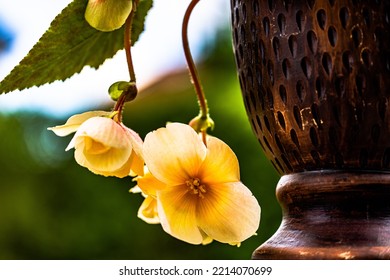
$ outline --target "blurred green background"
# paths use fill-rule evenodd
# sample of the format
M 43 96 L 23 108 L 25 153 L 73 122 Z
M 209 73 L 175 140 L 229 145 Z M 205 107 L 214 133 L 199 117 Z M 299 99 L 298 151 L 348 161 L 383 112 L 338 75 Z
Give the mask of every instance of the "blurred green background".
M 252 191 L 262 207 L 261 224 L 257 235 L 242 243 L 240 248 L 216 242 L 206 246 L 189 245 L 166 234 L 159 225 L 148 225 L 136 217 L 138 209 L 143 199 L 140 195 L 130 194 L 129 190 L 134 184 L 130 178 L 120 179 L 97 176 L 76 164 L 73 158 L 73 151 L 64 151 L 72 136 L 61 138 L 55 136 L 47 127 L 64 123 L 66 119 L 57 119 L 33 113 L 0 114 L 0 259 L 249 259 L 253 251 L 273 234 L 280 224 L 281 212 L 275 198 L 275 189 L 279 176 L 265 157 L 250 127 L 241 97 L 232 50 L 230 29 L 222 29 L 213 41 L 206 42 L 203 48 L 204 57 L 199 65 L 199 71 L 216 127 L 212 134 L 226 142 L 235 152 L 240 162 L 241 179 Z M 186 69 L 177 69 L 142 91 L 136 101 L 125 107 L 124 123 L 143 137 L 150 131 L 166 125 L 167 120 L 188 123 L 198 112 L 196 98 Z M 85 110 L 111 109 L 111 103 L 105 108 L 89 108 Z

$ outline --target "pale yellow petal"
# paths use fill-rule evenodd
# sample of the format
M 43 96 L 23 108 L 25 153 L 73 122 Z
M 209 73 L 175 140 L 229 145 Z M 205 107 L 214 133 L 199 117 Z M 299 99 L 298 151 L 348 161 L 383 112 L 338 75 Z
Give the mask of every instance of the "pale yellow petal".
M 131 193 L 142 193 L 141 187 L 140 189 L 138 186 L 135 186 L 128 191 Z
M 143 161 L 143 155 L 142 151 L 143 147 L 143 141 L 139 135 L 139 134 L 127 127 L 123 126 L 126 130 L 126 131 L 129 135 L 129 138 L 132 145 L 132 147 L 134 151 L 139 158 L 139 159 Z
M 166 185 L 155 178 L 150 172 L 146 171 L 143 176 L 139 176 L 135 178 L 135 181 L 137 181 L 137 186 L 141 189 L 144 194 L 156 196 L 156 192 L 161 190 L 165 190 L 163 189 L 166 188 Z
M 197 197 L 187 191 L 188 187 L 184 185 L 181 186 L 171 187 L 167 190 L 157 192 L 158 210 L 158 214 L 160 218 L 160 222 L 163 228 L 166 232 L 174 237 L 186 242 L 193 244 L 202 244 L 204 237 L 198 227 L 196 219 Z
M 202 182 L 206 184 L 210 184 L 230 182 L 240 181 L 240 176 L 239 165 L 238 160 L 235 154 L 228 145 L 216 137 L 208 136 L 207 143 L 207 155 L 204 161 L 200 170 L 199 177 L 202 178 Z
M 53 127 L 47 129 L 53 131 L 56 135 L 61 137 L 66 136 L 77 131 L 81 124 L 90 118 L 94 117 L 101 116 L 101 117 L 110 115 L 110 112 L 102 111 L 91 111 L 80 114 L 78 114 L 74 115 L 68 119 L 64 125 L 61 125 Z
M 122 169 L 124 165 L 131 166 L 128 162 L 130 158 L 131 150 L 124 148 L 123 149 L 111 148 L 104 153 L 100 154 L 95 154 L 91 153 L 86 149 L 85 144 L 85 139 L 80 139 L 80 143 L 78 144 L 76 139 L 75 152 L 75 159 L 77 163 L 90 169 L 91 170 L 95 170 L 103 172 L 108 172 L 120 170 Z M 130 172 L 130 168 L 124 173 L 127 173 L 123 176 L 128 176 Z
M 123 125 L 119 124 L 110 118 L 102 117 L 92 117 L 84 122 L 79 128 L 74 136 L 84 136 L 86 135 L 93 139 L 97 142 L 99 142 L 107 146 L 118 148 L 125 148 L 132 147 L 130 141 L 130 137 L 126 129 Z
M 170 123 L 165 128 L 161 128 L 148 134 L 145 138 L 143 152 L 145 162 L 152 174 L 159 180 L 169 185 L 182 184 L 187 179 L 197 175 L 200 166 L 206 155 L 207 149 L 196 133 L 190 126 L 178 123 Z
M 119 178 L 123 178 L 129 176 L 130 170 L 132 166 L 133 162 L 132 158 L 130 157 L 126 163 L 121 167 L 117 169 L 111 169 L 108 167 L 112 167 L 115 165 L 109 165 L 111 166 L 104 168 L 106 169 L 98 169 L 94 168 L 94 166 L 89 163 L 88 163 L 86 167 L 88 167 L 90 171 L 96 174 L 102 175 L 105 176 L 114 176 Z M 100 166 L 99 166 L 100 168 L 102 167 Z
M 160 220 L 158 215 L 157 206 L 157 200 L 151 196 L 147 196 L 141 205 L 138 212 L 138 217 L 147 223 L 152 224 L 156 224 L 160 223 Z
M 208 191 L 205 195 L 205 199 L 199 200 L 197 215 L 197 222 L 200 228 L 210 237 L 222 243 L 237 244 L 254 235 L 259 227 L 261 210 L 257 201 L 248 188 L 240 182 L 226 183 L 212 186 L 208 186 Z
M 203 245 L 207 245 L 213 242 L 213 240 L 210 236 L 206 235 L 203 231 L 199 230 L 202 232 L 203 236 L 202 246 Z
M 144 174 L 144 162 L 133 150 L 132 157 L 132 162 L 129 175 L 133 177 L 138 175 L 143 176 Z
M 70 143 L 67 149 L 68 149 L 74 146 L 75 150 L 75 160 L 81 165 L 86 167 L 95 173 L 107 176 L 116 176 L 121 177 L 128 176 L 130 172 L 132 147 L 129 137 L 130 137 L 125 128 L 111 119 L 103 117 L 92 117 L 83 123 L 79 128 Z M 113 173 L 119 173 L 119 175 L 109 175 Z

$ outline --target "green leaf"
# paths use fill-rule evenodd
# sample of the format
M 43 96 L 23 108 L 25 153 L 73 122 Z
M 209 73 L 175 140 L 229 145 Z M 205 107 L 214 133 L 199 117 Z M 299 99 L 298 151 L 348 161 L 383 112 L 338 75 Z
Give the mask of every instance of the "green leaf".
M 85 20 L 84 15 L 88 0 L 74 0 L 55 18 L 48 29 L 30 51 L 26 57 L 22 60 L 0 84 L 0 94 L 41 85 L 59 80 L 63 81 L 82 70 L 87 65 L 97 69 L 105 60 L 114 56 L 117 52 L 123 48 L 124 27 L 112 32 L 101 32 L 91 27 Z M 143 31 L 145 18 L 153 3 L 153 0 L 140 0 L 133 22 L 132 33 L 132 45 L 136 42 Z

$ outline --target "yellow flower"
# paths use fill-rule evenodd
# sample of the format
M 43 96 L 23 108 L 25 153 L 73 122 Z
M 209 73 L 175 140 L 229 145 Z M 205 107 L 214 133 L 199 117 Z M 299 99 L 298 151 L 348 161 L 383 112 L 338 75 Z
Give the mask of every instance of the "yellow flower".
M 159 183 L 152 182 L 142 185 L 142 179 L 138 181 L 140 188 L 149 191 L 155 187 L 155 195 L 157 203 L 157 210 L 161 225 L 166 232 L 179 239 L 194 244 L 206 244 L 214 240 L 224 243 L 237 244 L 254 235 L 258 228 L 260 220 L 260 207 L 257 201 L 250 191 L 240 180 L 238 161 L 233 151 L 222 141 L 210 135 L 207 139 L 207 148 L 198 135 L 190 126 L 178 123 L 171 123 L 166 126 L 148 134 L 145 139 L 143 149 L 145 162 L 150 172 Z
M 137 186 L 133 187 L 130 191 L 132 193 L 141 193 L 145 198 L 139 209 L 138 213 L 138 217 L 144 221 L 150 224 L 156 224 L 160 223 L 157 207 L 156 191 L 165 187 L 165 185 L 153 177 L 153 176 L 148 170 L 146 166 L 144 168 L 144 176 L 138 176 L 133 180 L 137 181 Z
M 100 31 L 109 32 L 120 28 L 124 24 L 130 13 L 132 9 L 133 0 L 89 0 L 87 6 L 85 13 L 85 18 L 88 23 L 94 28 Z
M 134 131 L 106 116 L 111 114 L 109 112 L 89 112 L 71 117 L 65 125 L 48 128 L 61 137 L 77 131 L 66 149 L 67 151 L 75 147 L 75 159 L 77 163 L 96 174 L 107 176 L 115 176 L 121 178 L 131 175 L 134 176 L 143 174 L 142 139 Z

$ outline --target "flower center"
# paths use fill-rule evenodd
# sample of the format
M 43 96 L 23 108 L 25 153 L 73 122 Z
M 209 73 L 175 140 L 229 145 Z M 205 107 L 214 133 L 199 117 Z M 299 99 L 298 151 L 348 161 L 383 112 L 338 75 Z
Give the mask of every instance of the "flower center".
M 102 154 L 106 152 L 111 148 L 107 146 L 88 137 L 85 137 L 85 151 L 90 154 L 97 155 Z
M 186 181 L 186 184 L 189 188 L 191 193 L 197 195 L 201 198 L 204 198 L 204 194 L 206 193 L 206 187 L 205 185 L 201 183 L 200 179 L 196 178 L 193 178 Z

